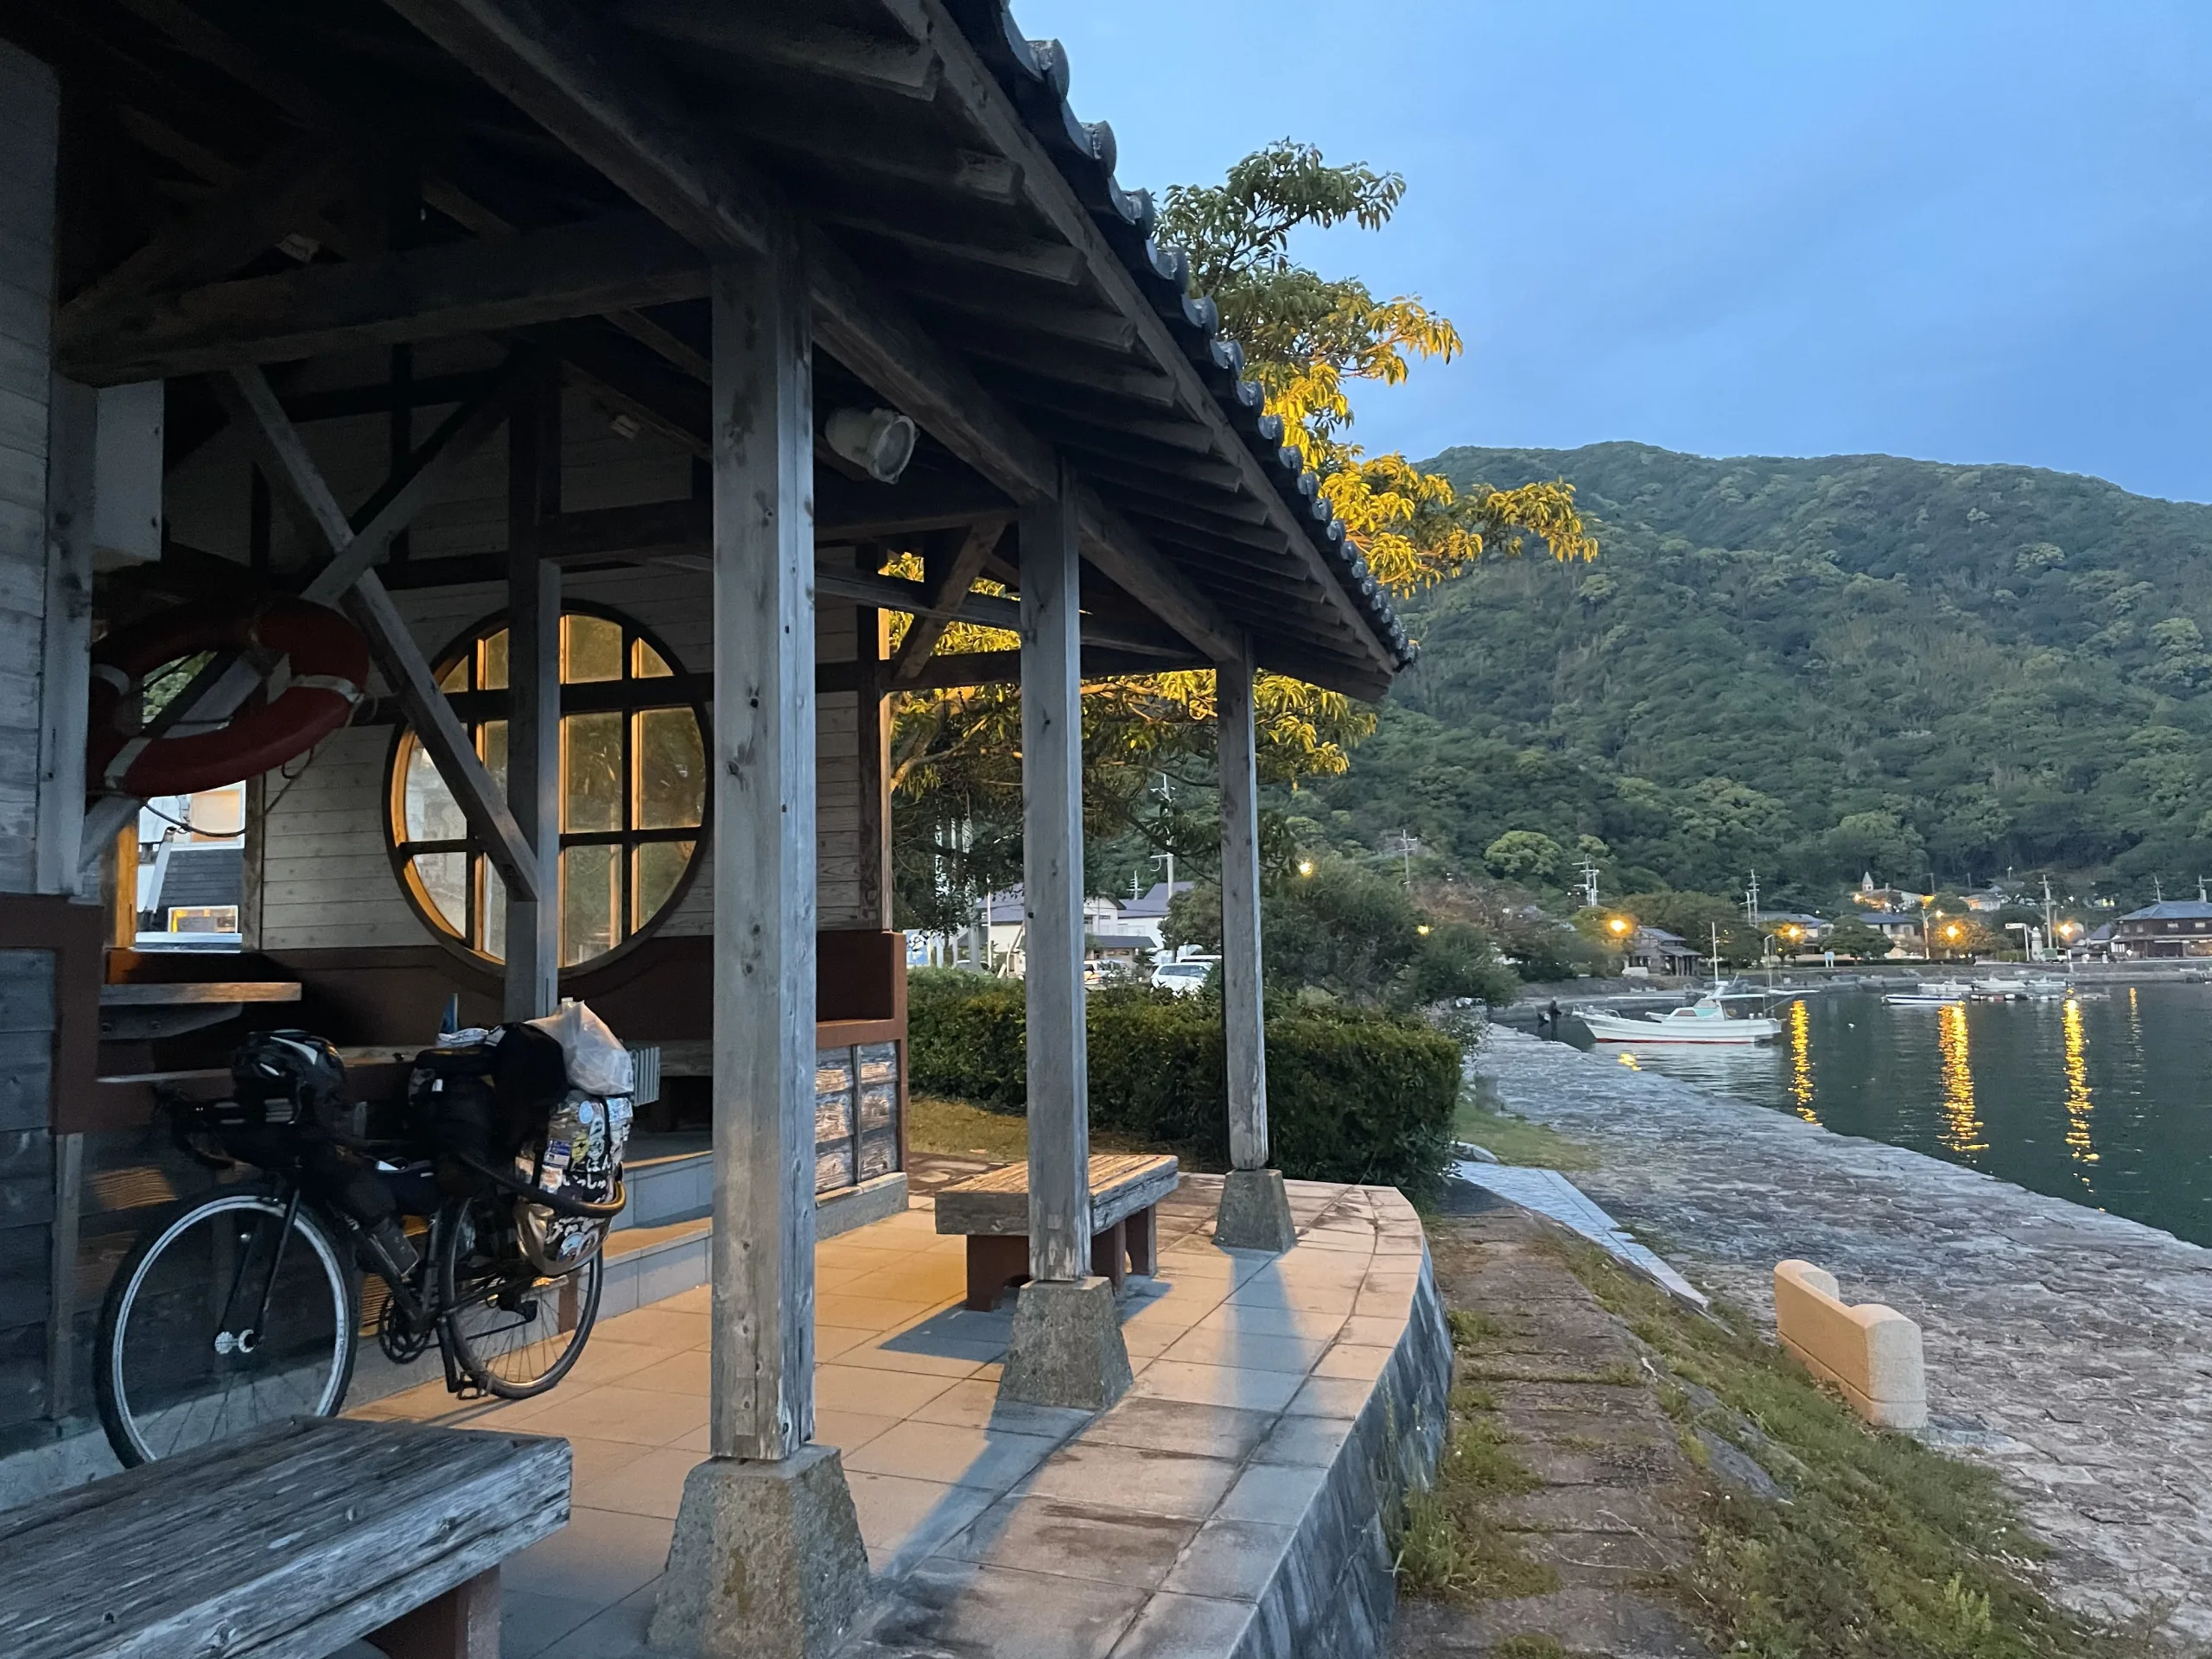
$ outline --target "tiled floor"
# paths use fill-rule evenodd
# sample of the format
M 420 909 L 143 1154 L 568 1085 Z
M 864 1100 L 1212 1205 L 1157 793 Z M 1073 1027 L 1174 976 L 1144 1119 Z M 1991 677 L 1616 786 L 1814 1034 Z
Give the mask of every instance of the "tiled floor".
M 1104 1415 L 998 1403 L 995 1394 L 1012 1313 L 964 1311 L 963 1241 L 937 1235 L 928 1202 L 817 1247 L 817 1440 L 840 1447 L 870 1561 L 880 1576 L 904 1580 L 873 1650 L 896 1654 L 923 1639 L 969 1653 L 1104 1655 L 1206 1650 L 1149 1644 L 1153 1637 L 1238 1624 L 1403 1326 L 1423 1248 L 1418 1223 L 1395 1194 L 1325 1186 L 1297 1192 L 1304 1242 L 1284 1258 L 1218 1250 L 1197 1228 L 1211 1215 L 1214 1184 L 1198 1178 L 1163 1209 L 1160 1274 L 1124 1293 L 1125 1333 L 1136 1379 L 1129 1397 Z M 567 1528 L 506 1565 L 504 1659 L 625 1659 L 641 1649 L 686 1472 L 707 1453 L 709 1298 L 703 1287 L 601 1322 L 570 1378 L 540 1401 L 456 1406 L 436 1382 L 364 1407 L 361 1414 L 563 1434 L 575 1452 L 572 1518 Z

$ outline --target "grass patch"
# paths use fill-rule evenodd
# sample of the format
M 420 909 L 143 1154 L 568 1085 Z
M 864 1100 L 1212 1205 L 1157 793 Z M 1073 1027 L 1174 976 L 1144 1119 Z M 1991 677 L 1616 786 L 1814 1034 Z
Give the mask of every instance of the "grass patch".
M 1870 1429 L 1732 1310 L 1711 1321 L 1682 1313 L 1662 1294 L 1587 1246 L 1552 1241 L 1573 1272 L 1653 1350 L 1664 1372 L 1659 1395 L 1689 1440 L 1697 1427 L 1737 1443 L 1791 1491 L 1789 1503 L 1769 1502 L 1725 1486 L 1709 1502 L 1697 1555 L 1676 1583 L 1686 1611 L 1719 1649 L 1785 1659 L 2116 1659 L 2157 1651 L 2131 1636 L 2096 1630 L 2049 1600 L 2021 1570 L 2042 1552 L 2021 1525 L 1994 1472 L 1935 1452 L 1905 1436 Z
M 1449 1399 L 1447 1436 L 1433 1484 L 1406 1499 L 1394 1542 L 1400 1586 L 1406 1593 L 1430 1599 L 1461 1602 L 1545 1593 L 1558 1587 L 1557 1572 L 1528 1557 L 1517 1535 L 1501 1527 L 1492 1508 L 1497 1500 L 1535 1490 L 1541 1483 L 1510 1454 L 1505 1433 L 1492 1415 L 1497 1402 L 1485 1389 L 1462 1387 Z
M 1592 1148 L 1503 1109 L 1484 1078 L 1476 1077 L 1464 1087 L 1454 1118 L 1454 1136 L 1484 1147 L 1506 1164 L 1570 1170 L 1592 1168 L 1599 1161 Z
M 909 1147 L 915 1152 L 984 1158 L 997 1163 L 1016 1163 L 1027 1158 L 1027 1120 L 1023 1116 L 992 1111 L 958 1097 L 917 1091 L 910 1094 L 907 1109 Z M 1176 1154 L 1183 1168 L 1205 1173 L 1215 1166 L 1196 1157 L 1190 1147 L 1148 1143 L 1131 1135 L 1093 1128 L 1090 1137 L 1092 1149 L 1102 1152 L 1167 1152 Z

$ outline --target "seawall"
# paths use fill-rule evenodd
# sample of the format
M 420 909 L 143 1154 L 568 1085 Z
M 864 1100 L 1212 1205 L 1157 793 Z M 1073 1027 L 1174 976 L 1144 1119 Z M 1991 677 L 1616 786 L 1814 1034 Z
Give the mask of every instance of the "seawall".
M 1888 1301 L 1923 1325 L 1936 1443 L 2000 1469 L 2054 1555 L 2044 1566 L 2054 1594 L 2086 1612 L 2117 1622 L 2164 1616 L 2169 1631 L 2198 1645 L 2212 1639 L 2212 1252 L 2155 1230 L 1897 1147 L 1834 1134 L 1798 1118 L 1619 1065 L 1614 1058 L 1493 1027 L 1471 1065 L 1506 1109 L 1586 1143 L 1603 1160 L 1575 1182 L 1704 1287 L 1771 1322 L 1770 1270 L 1778 1260 L 1800 1256 L 1836 1273 L 1848 1300 Z

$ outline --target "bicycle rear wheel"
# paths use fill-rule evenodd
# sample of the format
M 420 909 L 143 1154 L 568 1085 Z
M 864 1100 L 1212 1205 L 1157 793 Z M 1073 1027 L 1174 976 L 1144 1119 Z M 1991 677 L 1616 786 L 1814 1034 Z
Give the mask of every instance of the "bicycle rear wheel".
M 111 1446 L 126 1468 L 164 1458 L 289 1417 L 334 1415 L 342 1404 L 354 1363 L 359 1319 L 358 1277 L 324 1227 L 304 1205 L 289 1216 L 285 1202 L 262 1193 L 231 1192 L 210 1197 L 139 1239 L 119 1268 L 103 1303 L 95 1359 L 95 1384 L 100 1418 Z
M 575 1365 L 595 1320 L 602 1287 L 603 1261 L 598 1250 L 576 1269 L 556 1277 L 544 1275 L 523 1255 L 517 1239 L 511 1198 L 479 1198 L 450 1205 L 439 1226 L 438 1282 L 446 1328 L 457 1365 L 486 1392 L 509 1400 L 531 1397 L 552 1388 Z

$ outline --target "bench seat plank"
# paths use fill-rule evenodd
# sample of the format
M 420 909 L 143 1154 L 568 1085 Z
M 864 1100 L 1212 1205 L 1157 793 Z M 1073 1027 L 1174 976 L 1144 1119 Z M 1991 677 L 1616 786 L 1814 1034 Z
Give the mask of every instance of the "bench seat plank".
M 398 1423 L 303 1419 L 101 1480 L 0 1516 L 0 1654 L 29 1659 L 319 1659 L 486 1572 L 567 1522 L 571 1450 L 563 1440 Z
M 944 1186 L 935 1196 L 936 1230 L 941 1234 L 978 1236 L 1027 1236 L 1029 1227 L 1027 1164 L 1014 1164 Z M 1091 1213 L 1089 1230 L 1094 1236 L 1171 1195 L 1180 1179 L 1177 1159 L 1166 1154 L 1111 1154 L 1091 1156 L 1089 1173 Z

